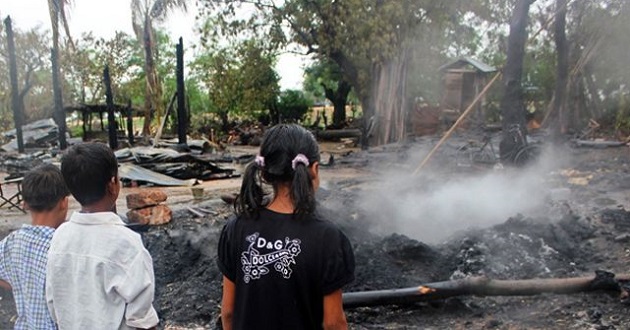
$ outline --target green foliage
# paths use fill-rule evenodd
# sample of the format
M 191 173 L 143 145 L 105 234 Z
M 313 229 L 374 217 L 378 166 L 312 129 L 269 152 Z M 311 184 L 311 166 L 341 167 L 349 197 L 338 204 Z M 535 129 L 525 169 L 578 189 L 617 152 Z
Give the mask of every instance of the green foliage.
M 206 49 L 205 53 L 198 56 L 192 64 L 192 75 L 196 81 L 201 82 L 209 97 L 208 109 L 218 117 L 224 130 L 228 129 L 231 117 L 244 118 L 257 118 L 260 114 L 272 115 L 276 105 L 276 100 L 279 93 L 279 77 L 273 68 L 275 64 L 275 55 L 267 50 L 262 44 L 255 40 L 246 40 L 232 47 L 217 49 Z
M 103 70 L 108 64 L 112 81 L 112 90 L 115 103 L 126 104 L 128 100 L 136 101 L 135 97 L 143 95 L 135 93 L 133 89 L 129 90 L 129 83 L 138 78 L 142 70 L 142 53 L 132 36 L 118 31 L 112 39 L 96 38 L 90 33 L 82 35 L 80 39 L 76 40 L 74 50 L 67 48 L 62 49 L 62 67 L 65 73 L 65 103 L 75 104 L 77 103 L 92 104 L 105 102 L 105 90 L 103 82 Z
M 23 31 L 13 24 L 14 37 L 16 52 L 18 76 L 18 93 L 23 94 L 24 108 L 24 118 L 26 122 L 47 117 L 51 114 L 50 104 L 52 100 L 52 91 L 50 67 L 50 50 L 49 46 L 50 40 L 46 33 L 39 28 Z M 8 48 L 4 21 L 0 26 L 0 129 L 13 128 L 13 113 L 11 99 L 11 87 L 9 77 Z
M 298 45 L 309 54 L 335 63 L 346 81 L 350 83 L 368 116 L 373 110 L 370 104 L 377 104 L 372 99 L 381 71 L 389 63 L 410 52 L 408 70 L 405 70 L 407 98 L 421 97 L 435 102 L 439 101 L 439 74 L 435 69 L 452 57 L 478 52 L 487 39 L 478 30 L 487 27 L 489 31 L 497 31 L 496 27 L 506 23 L 514 0 L 456 0 L 450 1 L 416 0 L 385 1 L 379 0 L 310 1 L 304 0 L 252 0 L 221 1 L 201 0 L 203 16 L 209 17 L 213 24 L 200 28 L 205 36 L 216 38 L 217 34 L 237 39 L 243 35 L 264 31 L 269 33 L 272 45 L 285 46 L 290 43 Z M 306 82 L 310 93 L 315 97 L 321 97 L 313 82 Z
M 302 91 L 296 90 L 286 90 L 281 93 L 279 99 L 278 106 L 278 111 L 283 122 L 300 122 L 304 117 L 308 111 L 312 104 L 306 97 Z
M 303 82 L 303 89 L 307 97 L 318 103 L 322 102 L 326 99 L 325 88 L 336 90 L 343 77 L 341 69 L 337 64 L 324 58 L 315 62 L 305 69 L 305 78 Z

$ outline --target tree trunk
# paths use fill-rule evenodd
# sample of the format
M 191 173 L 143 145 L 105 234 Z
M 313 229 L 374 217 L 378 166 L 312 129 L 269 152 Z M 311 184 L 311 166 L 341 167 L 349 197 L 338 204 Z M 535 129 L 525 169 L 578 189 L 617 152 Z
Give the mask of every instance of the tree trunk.
M 19 153 L 24 153 L 24 147 L 22 130 L 23 120 L 23 103 L 20 98 L 18 88 L 18 82 L 17 63 L 15 51 L 14 35 L 12 28 L 11 18 L 8 15 L 4 22 L 6 27 L 7 40 L 8 46 L 10 69 L 11 98 L 12 100 L 13 116 L 16 132 L 16 136 Z
M 62 150 L 66 149 L 67 145 L 66 138 L 66 132 L 65 113 L 63 109 L 63 103 L 61 81 L 61 75 L 59 63 L 59 27 L 60 7 L 58 1 L 53 0 L 49 0 L 49 13 L 51 18 L 51 22 L 53 37 L 53 47 L 51 51 L 52 75 L 52 79 L 54 106 L 54 111 L 53 118 L 58 126 L 59 142 L 59 148 Z
M 501 157 L 504 161 L 510 162 L 514 160 L 510 155 L 514 153 L 515 148 L 520 147 L 517 142 L 511 136 L 510 129 L 516 125 L 521 132 L 523 137 L 527 135 L 526 128 L 526 112 L 524 104 L 523 93 L 521 84 L 523 68 L 523 62 L 527 37 L 527 29 L 530 5 L 536 0 L 518 0 L 515 6 L 511 21 L 508 42 L 507 59 L 503 74 L 504 94 L 500 104 L 501 109 L 503 134 L 499 149 Z
M 58 126 L 59 142 L 59 148 L 64 151 L 67 147 L 66 134 L 66 118 L 63 106 L 62 90 L 60 78 L 61 73 L 60 70 L 58 55 L 59 54 L 58 49 L 53 48 L 51 51 L 52 73 L 52 78 L 54 102 L 54 116 L 55 121 Z
M 363 86 L 359 77 L 358 69 L 348 57 L 340 51 L 336 51 L 329 54 L 329 58 L 340 67 L 345 77 L 354 89 L 361 103 L 363 116 L 361 128 L 363 133 L 361 139 L 361 144 L 362 149 L 368 149 L 370 136 L 372 132 L 374 120 L 375 110 L 374 95 L 370 92 L 374 89 L 372 85 L 375 83 L 374 79 L 369 79 L 371 86 Z M 367 74 L 371 78 L 375 68 L 371 68 Z
M 567 98 L 569 62 L 569 51 L 566 33 L 566 24 L 567 4 L 568 0 L 556 0 L 556 10 L 554 28 L 554 38 L 556 46 L 557 58 L 556 78 L 555 89 L 555 94 L 552 111 L 553 111 L 552 119 L 552 133 L 555 135 L 567 133 L 568 118 L 567 107 Z
M 143 43 L 145 62 L 144 66 L 146 83 L 145 88 L 145 119 L 143 127 L 143 134 L 146 140 L 150 138 L 151 122 L 157 110 L 156 94 L 157 92 L 157 80 L 153 55 L 153 48 L 152 27 L 150 19 L 147 13 L 143 28 Z
M 342 128 L 346 120 L 346 112 L 345 110 L 347 102 L 348 95 L 352 88 L 350 84 L 344 80 L 341 80 L 338 84 L 336 91 L 323 85 L 326 97 L 333 103 L 334 108 L 333 115 L 333 122 L 332 124 L 333 128 Z

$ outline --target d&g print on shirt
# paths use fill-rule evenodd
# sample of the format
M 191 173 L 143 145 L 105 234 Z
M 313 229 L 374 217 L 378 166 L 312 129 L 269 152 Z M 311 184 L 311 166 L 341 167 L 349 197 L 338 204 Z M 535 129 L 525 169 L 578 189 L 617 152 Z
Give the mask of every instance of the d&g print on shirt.
M 301 241 L 298 239 L 291 239 L 285 236 L 284 243 L 282 240 L 270 241 L 262 237 L 257 232 L 246 237 L 246 240 L 249 244 L 247 251 L 243 252 L 241 257 L 242 267 L 244 274 L 244 282 L 249 284 L 250 280 L 255 280 L 269 273 L 267 266 L 272 265 L 275 270 L 283 275 L 283 278 L 289 279 L 292 272 L 290 265 L 296 263 L 294 258 L 302 251 L 300 247 Z

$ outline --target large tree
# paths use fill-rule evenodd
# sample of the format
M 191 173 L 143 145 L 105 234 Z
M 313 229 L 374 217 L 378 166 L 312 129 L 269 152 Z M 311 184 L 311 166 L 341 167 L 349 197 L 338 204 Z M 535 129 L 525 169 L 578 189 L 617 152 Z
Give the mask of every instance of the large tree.
M 344 124 L 346 120 L 346 106 L 348 98 L 352 88 L 349 82 L 346 81 L 339 67 L 336 63 L 323 59 L 309 66 L 305 71 L 305 79 L 303 85 L 304 90 L 318 96 L 321 94 L 332 103 L 334 108 L 333 113 L 333 119 L 332 126 L 336 128 L 341 128 Z
M 558 133 L 566 133 L 567 129 L 567 93 L 569 70 L 569 47 L 566 34 L 566 26 L 567 8 L 568 0 L 556 0 L 556 11 L 554 19 L 554 39 L 556 47 L 557 60 L 556 65 L 556 79 L 554 93 L 554 97 L 551 111 L 553 111 L 554 124 L 552 129 Z
M 187 0 L 132 0 L 131 4 L 133 28 L 137 38 L 144 50 L 144 69 L 146 82 L 145 97 L 145 120 L 143 130 L 145 138 L 149 136 L 152 118 L 155 113 L 159 119 L 163 112 L 162 97 L 162 88 L 155 64 L 156 49 L 156 37 L 154 29 L 154 22 L 165 19 L 172 10 L 179 9 L 187 10 Z
M 238 36 L 240 31 L 246 30 L 267 31 L 273 40 L 282 40 L 300 45 L 307 54 L 313 54 L 329 59 L 340 67 L 346 80 L 350 83 L 361 101 L 365 117 L 374 119 L 384 127 L 391 121 L 389 117 L 403 118 L 405 110 L 406 76 L 409 62 L 414 55 L 409 45 L 423 39 L 426 31 L 441 35 L 445 38 L 435 38 L 422 45 L 439 53 L 440 48 L 446 44 L 447 36 L 452 36 L 453 26 L 461 23 L 461 17 L 465 17 L 465 13 L 476 8 L 471 1 L 402 0 L 398 1 L 362 0 L 328 1 L 287 0 L 282 2 L 270 0 L 245 0 L 223 1 L 204 0 L 206 12 L 215 18 L 225 35 Z M 395 115 L 379 112 L 385 108 L 375 106 L 384 103 L 393 105 L 391 110 Z M 383 142 L 398 138 L 403 135 L 395 131 L 390 137 L 384 137 Z M 214 34 L 218 30 L 213 26 L 204 30 L 208 34 Z M 383 128 L 382 134 L 389 132 L 389 128 Z
M 123 32 L 118 32 L 111 38 L 97 38 L 91 33 L 84 34 L 75 41 L 75 49 L 62 48 L 62 67 L 65 73 L 66 86 L 69 99 L 76 103 L 92 104 L 104 101 L 103 67 L 108 64 L 112 82 L 112 87 L 115 101 L 119 103 L 125 103 L 132 98 L 128 91 L 122 88 L 123 84 L 135 79 L 139 79 L 142 75 L 142 66 L 143 60 L 142 53 L 133 37 Z
M 243 118 L 251 118 L 261 116 L 269 117 L 275 122 L 281 120 L 275 104 L 279 94 L 279 78 L 274 69 L 275 61 L 275 55 L 271 52 L 258 40 L 251 39 L 242 41 L 238 44 L 216 49 L 205 49 L 203 54 L 192 63 L 192 77 L 202 82 L 208 94 L 210 103 L 210 110 L 218 116 L 223 130 L 227 131 L 230 126 L 230 120 L 234 115 Z
M 49 46 L 50 40 L 46 34 L 37 27 L 27 31 L 22 31 L 18 28 L 14 28 L 17 63 L 19 102 L 24 105 L 24 116 L 25 122 L 35 119 L 51 118 L 50 106 L 52 99 L 52 93 L 50 80 L 50 50 Z M 10 91 L 8 73 L 8 58 L 6 34 L 3 29 L 3 25 L 0 25 L 0 129 L 7 129 L 12 119 L 10 100 Z
M 508 40 L 507 59 L 503 73 L 503 83 L 504 93 L 501 102 L 501 107 L 503 135 L 500 147 L 501 158 L 509 162 L 515 159 L 509 155 L 514 154 L 515 148 L 519 148 L 521 142 L 513 139 L 515 130 L 520 136 L 525 137 L 527 133 L 526 126 L 525 106 L 523 96 L 522 82 L 523 64 L 527 39 L 527 30 L 530 5 L 536 0 L 518 0 L 515 5 L 510 26 L 510 32 Z

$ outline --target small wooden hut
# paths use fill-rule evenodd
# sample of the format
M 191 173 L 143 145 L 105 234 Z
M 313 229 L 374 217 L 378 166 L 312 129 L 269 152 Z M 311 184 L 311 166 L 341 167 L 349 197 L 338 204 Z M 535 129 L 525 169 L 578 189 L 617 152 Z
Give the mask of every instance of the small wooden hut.
M 459 116 L 472 102 L 481 91 L 488 81 L 490 74 L 498 70 L 494 67 L 470 57 L 464 57 L 446 64 L 440 67 L 439 71 L 443 73 L 442 84 L 443 88 L 441 105 L 442 113 L 449 120 L 456 120 Z M 483 109 L 484 100 L 477 105 L 473 119 L 482 122 L 486 118 Z

